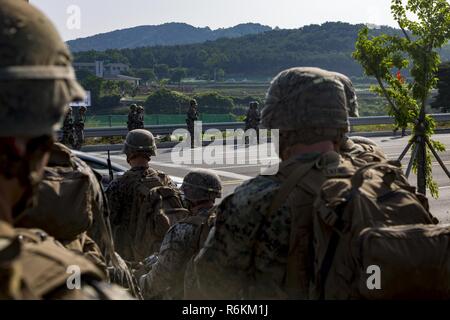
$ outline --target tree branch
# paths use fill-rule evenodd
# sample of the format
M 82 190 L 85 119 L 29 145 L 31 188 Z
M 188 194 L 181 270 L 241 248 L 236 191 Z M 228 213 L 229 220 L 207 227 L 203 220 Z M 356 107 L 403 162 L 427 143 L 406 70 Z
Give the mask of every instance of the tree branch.
M 401 24 L 402 23 L 398 22 L 399 26 L 403 33 L 405 37 L 408 41 L 409 42 L 411 43 L 412 42 L 411 39 L 408 34 L 404 28 Z
M 379 76 L 376 76 L 377 81 L 381 89 L 382 89 L 383 93 L 387 100 L 390 105 L 396 114 L 398 114 L 400 113 L 397 107 L 391 99 Z

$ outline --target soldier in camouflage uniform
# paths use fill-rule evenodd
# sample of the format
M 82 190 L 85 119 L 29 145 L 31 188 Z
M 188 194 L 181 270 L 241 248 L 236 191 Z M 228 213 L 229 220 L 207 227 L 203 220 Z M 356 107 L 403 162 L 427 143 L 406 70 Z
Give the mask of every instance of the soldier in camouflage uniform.
M 137 128 L 136 127 L 135 121 L 136 123 L 137 106 L 136 104 L 132 104 L 130 107 L 130 109 L 128 114 L 128 118 L 127 125 L 128 131 L 131 131 Z
M 64 119 L 63 126 L 62 130 L 63 132 L 62 140 L 61 141 L 64 145 L 71 146 L 74 144 L 74 129 L 73 108 L 69 107 L 65 117 Z
M 136 121 L 136 125 L 135 129 L 144 129 L 144 111 L 145 111 L 144 107 L 140 106 L 138 106 L 137 111 Z
M 349 128 L 345 90 L 341 82 L 321 69 L 293 68 L 282 72 L 273 80 L 267 95 L 261 123 L 266 129 L 279 129 L 279 155 L 282 161 L 276 176 L 261 175 L 246 182 L 235 190 L 234 194 L 224 199 L 218 207 L 216 222 L 203 248 L 195 259 L 195 273 L 198 285 L 204 296 L 210 299 L 307 299 L 313 270 L 312 235 L 313 204 L 323 182 L 329 178 L 347 176 L 355 171 L 353 164 L 336 153 Z
M 344 156 L 361 159 L 367 162 L 378 162 L 387 160 L 387 157 L 383 150 L 373 141 L 367 138 L 358 136 L 348 137 L 347 135 L 340 146 L 340 153 Z M 347 76 L 336 72 L 329 72 L 344 85 L 347 101 L 347 108 L 349 117 L 359 117 L 359 113 L 358 111 L 359 107 L 356 92 L 352 82 Z
M 195 122 L 199 120 L 199 115 L 197 107 L 198 105 L 196 100 L 192 99 L 190 102 L 190 106 L 188 111 L 187 113 L 187 117 L 186 122 L 189 133 L 190 134 L 191 148 L 195 148 L 195 139 L 194 132 Z
M 34 203 L 37 187 L 41 179 L 55 136 L 55 132 L 69 102 L 84 98 L 84 92 L 75 79 L 75 73 L 71 65 L 71 55 L 51 22 L 37 9 L 24 1 L 0 0 L 0 82 L 0 131 L 0 279 L 0 299 L 90 299 L 129 298 L 122 291 L 103 282 L 104 277 L 98 268 L 82 256 L 69 251 L 42 230 L 34 229 L 16 229 L 14 224 L 23 211 Z M 77 266 L 81 272 L 81 289 L 69 289 L 67 282 L 73 274 L 67 271 L 70 266 Z
M 170 225 L 185 215 L 186 211 L 183 207 L 179 192 L 172 180 L 165 174 L 150 167 L 151 156 L 156 156 L 156 146 L 153 135 L 147 130 L 137 129 L 128 133 L 123 150 L 127 157 L 127 161 L 131 166 L 130 170 L 110 183 L 106 191 L 110 206 L 112 230 L 117 251 L 123 258 L 133 266 L 159 250 L 161 242 Z M 176 216 L 182 211 L 183 216 Z
M 259 124 L 261 116 L 259 111 L 258 109 L 259 105 L 258 102 L 254 101 L 250 103 L 249 109 L 246 115 L 245 122 L 245 131 L 252 129 L 256 131 L 256 133 L 258 144 L 259 142 Z
M 80 150 L 85 141 L 84 132 L 86 118 L 86 114 L 87 108 L 83 106 L 82 105 L 79 109 L 79 113 L 74 122 L 75 136 L 75 142 L 74 149 L 79 150 Z
M 182 299 L 184 295 L 185 272 L 189 262 L 199 251 L 204 242 L 215 219 L 214 206 L 215 200 L 221 197 L 222 189 L 220 178 L 215 174 L 206 170 L 197 170 L 191 172 L 185 177 L 181 188 L 184 195 L 185 205 L 189 210 L 191 215 L 172 226 L 165 236 L 160 249 L 157 262 L 153 264 L 149 273 L 141 277 L 140 282 L 140 286 L 143 292 L 144 298 L 149 299 L 160 297 L 167 299 Z M 188 281 L 187 290 L 189 291 L 193 286 L 189 279 L 185 279 Z

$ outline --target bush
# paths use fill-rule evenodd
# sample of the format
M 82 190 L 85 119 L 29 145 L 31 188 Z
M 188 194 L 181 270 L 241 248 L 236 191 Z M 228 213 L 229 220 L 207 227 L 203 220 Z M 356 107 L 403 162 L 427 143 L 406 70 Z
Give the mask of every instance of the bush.
M 190 98 L 184 94 L 174 91 L 169 90 L 165 88 L 163 88 L 156 91 L 149 96 L 145 102 L 146 113 L 153 114 L 174 114 L 185 113 L 187 112 Z
M 206 93 L 200 94 L 193 97 L 197 100 L 199 107 L 200 112 L 216 114 L 227 114 L 232 112 L 234 108 L 234 104 L 233 100 L 229 97 L 221 95 L 216 92 L 210 92 Z
M 119 95 L 112 95 L 110 96 L 103 96 L 98 99 L 98 102 L 97 107 L 102 108 L 107 108 L 114 107 L 120 105 L 121 96 Z

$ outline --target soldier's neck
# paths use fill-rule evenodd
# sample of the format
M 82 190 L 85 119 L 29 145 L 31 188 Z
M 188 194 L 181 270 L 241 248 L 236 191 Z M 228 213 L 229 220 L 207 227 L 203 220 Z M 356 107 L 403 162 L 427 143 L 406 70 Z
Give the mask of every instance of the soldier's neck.
M 17 179 L 12 180 L 8 180 L 0 175 L 0 220 L 13 224 L 12 209 L 17 202 L 19 201 L 22 194 L 22 189 Z
M 210 209 L 214 206 L 214 202 L 212 201 L 207 201 L 209 202 L 204 202 L 193 207 L 190 210 L 193 215 L 197 215 L 202 209 Z
M 148 159 L 140 158 L 134 158 L 130 160 L 129 163 L 132 168 L 138 168 L 145 167 L 145 168 L 149 167 L 149 163 Z
M 298 144 L 291 146 L 285 150 L 282 154 L 281 159 L 284 161 L 297 157 L 307 154 L 315 153 L 319 153 L 321 154 L 337 150 L 336 145 L 331 141 L 322 141 L 317 143 L 309 145 L 303 144 Z

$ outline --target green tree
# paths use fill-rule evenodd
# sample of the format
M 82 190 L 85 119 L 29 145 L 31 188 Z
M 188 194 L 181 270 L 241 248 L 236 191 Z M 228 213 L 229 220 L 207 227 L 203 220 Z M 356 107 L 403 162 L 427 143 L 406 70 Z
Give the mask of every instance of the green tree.
M 84 79 L 80 81 L 85 90 L 87 90 L 91 92 L 91 101 L 94 107 L 98 105 L 100 97 L 101 96 L 104 84 L 104 80 L 100 78 L 93 75 L 89 75 L 84 78 Z
M 154 69 L 150 68 L 142 68 L 144 69 L 139 69 L 134 72 L 135 76 L 140 78 L 145 82 L 153 81 L 156 80 L 156 75 Z
M 216 80 L 219 81 L 223 81 L 225 78 L 225 71 L 221 68 L 220 68 L 216 70 Z
M 185 68 L 175 68 L 170 71 L 170 82 L 176 84 L 180 84 L 182 80 L 182 79 L 187 77 L 187 73 Z
M 154 70 L 159 80 L 169 78 L 170 74 L 169 70 L 169 66 L 166 64 L 158 64 L 154 66 Z
M 450 62 L 446 62 L 448 63 L 443 63 L 440 67 L 437 75 L 439 80 L 437 87 L 438 89 L 438 93 L 435 99 L 431 105 L 433 109 L 437 109 L 441 112 L 450 112 Z
M 223 114 L 232 113 L 234 106 L 234 101 L 229 97 L 221 95 L 216 92 L 208 92 L 204 93 L 193 96 L 197 101 L 199 105 L 199 111 L 202 113 L 212 113 Z
M 436 87 L 437 81 L 436 75 L 440 62 L 438 50 L 446 44 L 450 38 L 450 6 L 446 0 L 391 0 L 391 11 L 402 32 L 402 36 L 384 34 L 377 36 L 369 36 L 369 31 L 367 27 L 360 31 L 353 56 L 361 64 L 367 76 L 374 76 L 379 84 L 372 89 L 387 99 L 389 111 L 399 126 L 410 125 L 414 128 L 414 136 L 408 147 L 413 145 L 413 169 L 417 174 L 418 191 L 426 194 L 426 187 L 430 189 L 432 196 L 438 197 L 438 187 L 432 176 L 431 153 L 435 150 L 444 151 L 445 147 L 441 142 L 430 140 L 435 128 L 435 121 L 425 113 L 426 103 L 432 89 Z M 412 77 L 411 81 L 406 78 L 402 74 L 406 69 Z M 417 20 L 411 20 L 407 16 L 416 16 Z
M 152 114 L 181 114 L 187 112 L 187 108 L 189 101 L 189 97 L 181 93 L 163 88 L 156 91 L 149 96 L 145 102 L 145 108 L 147 113 Z

